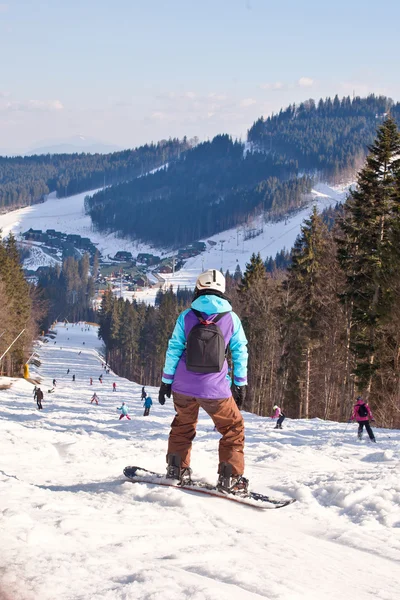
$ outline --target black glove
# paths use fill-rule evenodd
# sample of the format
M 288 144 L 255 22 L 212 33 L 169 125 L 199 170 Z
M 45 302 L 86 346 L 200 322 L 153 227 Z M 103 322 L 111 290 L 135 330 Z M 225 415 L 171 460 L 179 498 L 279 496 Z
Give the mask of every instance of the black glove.
M 158 400 L 161 405 L 164 405 L 166 400 L 165 397 L 166 395 L 169 399 L 171 396 L 171 384 L 167 384 L 163 382 L 162 382 L 160 387 Z
M 247 387 L 246 385 L 242 386 L 240 386 L 234 385 L 234 398 L 239 409 L 241 409 L 243 405 L 246 395 Z

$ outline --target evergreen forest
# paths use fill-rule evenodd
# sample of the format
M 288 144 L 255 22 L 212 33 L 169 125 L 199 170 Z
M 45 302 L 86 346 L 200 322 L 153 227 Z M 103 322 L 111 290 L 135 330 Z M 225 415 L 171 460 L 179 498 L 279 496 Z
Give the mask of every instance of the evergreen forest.
M 227 135 L 220 135 L 189 150 L 158 172 L 114 186 L 87 199 L 86 206 L 96 228 L 103 232 L 117 231 L 119 235 L 133 238 L 157 246 L 178 247 L 246 223 L 253 215 L 264 214 L 266 219 L 277 219 L 301 207 L 312 184 L 313 177 L 329 180 L 352 177 L 365 159 L 368 145 L 372 143 L 378 125 L 383 122 L 389 109 L 394 118 L 400 118 L 400 105 L 385 97 L 370 96 L 366 98 L 328 98 L 317 103 L 313 100 L 290 106 L 277 115 L 257 121 L 248 132 L 248 139 L 252 146 L 252 152 L 247 152 L 245 145 L 233 140 Z
M 56 192 L 58 197 L 63 197 L 94 189 L 112 185 L 124 181 L 135 178 L 176 158 L 190 146 L 186 138 L 181 141 L 177 139 L 172 139 L 154 144 L 145 145 L 135 149 L 107 154 L 53 154 L 16 157 L 0 157 L 0 211 L 6 211 L 37 203 L 43 200 L 43 196 L 51 192 Z
M 395 104 L 389 97 L 371 95 L 365 98 L 347 96 L 340 99 L 337 95 L 333 98 L 320 99 L 318 103 L 311 99 L 297 105 L 293 104 L 266 119 L 262 117 L 255 122 L 248 132 L 248 141 L 261 150 L 297 161 L 300 170 L 313 173 L 318 172 L 322 178 L 335 180 L 347 173 L 351 175 L 361 164 L 365 157 L 367 146 L 373 142 L 377 126 L 383 122 L 389 111 L 394 119 L 400 122 L 400 103 Z
M 36 287 L 27 283 L 20 262 L 20 258 L 15 239 L 11 233 L 6 239 L 0 239 L 0 375 L 21 375 L 23 367 L 31 352 L 33 342 L 37 337 L 39 323 L 46 313 L 46 308 Z
M 86 206 L 95 227 L 104 232 L 117 231 L 120 236 L 129 236 L 160 246 L 179 247 L 241 224 L 253 215 L 267 212 L 271 218 L 276 218 L 301 206 L 307 193 L 311 190 L 311 177 L 297 177 L 297 162 L 283 160 L 279 157 L 259 152 L 244 154 L 244 145 L 226 135 L 219 135 L 210 142 L 203 143 L 188 151 L 166 168 L 141 178 L 115 186 L 86 199 Z

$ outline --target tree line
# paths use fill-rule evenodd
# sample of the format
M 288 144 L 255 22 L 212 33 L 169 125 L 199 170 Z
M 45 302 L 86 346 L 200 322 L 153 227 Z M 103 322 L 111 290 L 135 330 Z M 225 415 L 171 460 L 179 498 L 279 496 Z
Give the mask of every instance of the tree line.
M 281 261 L 281 269 L 253 254 L 243 275 L 238 268 L 233 275 L 227 273 L 227 291 L 234 309 L 241 317 L 249 344 L 249 388 L 245 409 L 260 415 L 268 415 L 276 402 L 289 417 L 348 420 L 356 394 L 362 394 L 368 399 L 380 424 L 389 427 L 400 427 L 400 136 L 394 119 L 388 118 L 379 129 L 377 137 L 358 176 L 358 186 L 350 195 L 331 228 L 315 209 L 305 221 L 291 254 L 289 268 L 284 263 L 290 258 L 283 253 L 275 259 Z M 116 299 L 110 291 L 105 294 L 100 313 L 100 336 L 104 340 L 109 361 L 120 374 L 144 384 L 159 385 L 167 344 L 179 312 L 190 305 L 191 292 L 176 294 L 171 290 L 159 293 L 156 307 L 145 306 Z
M 14 236 L 10 234 L 7 239 L 0 239 L 0 358 L 16 338 L 21 334 L 0 362 L 0 374 L 10 376 L 21 375 L 24 364 L 29 357 L 33 343 L 38 334 L 38 324 L 45 312 L 45 308 L 35 287 L 28 284 L 24 277 L 19 254 Z
M 113 184 L 135 178 L 174 159 L 191 146 L 186 137 L 183 140 L 173 139 L 163 141 L 156 144 L 151 143 L 137 148 L 108 154 L 54 154 L 13 157 L 0 157 L 0 210 L 8 210 L 25 206 L 42 201 L 44 195 L 56 191 L 59 198 Z
M 50 267 L 39 275 L 37 287 L 40 296 L 46 305 L 46 313 L 41 322 L 42 328 L 47 329 L 53 322 L 66 320 L 72 322 L 76 322 L 81 320 L 96 321 L 96 312 L 93 304 L 95 293 L 95 279 L 98 269 L 98 255 L 95 256 L 92 268 L 93 276 L 90 271 L 90 257 L 86 252 L 81 259 L 77 260 L 71 256 L 66 257 L 62 264 Z
M 142 178 L 117 185 L 86 199 L 86 208 L 96 229 L 104 232 L 117 231 L 120 235 L 134 238 L 158 246 L 179 247 L 222 231 L 245 223 L 248 218 L 256 214 L 268 213 L 271 218 L 276 218 L 301 206 L 304 201 L 304 195 L 311 190 L 312 179 L 306 176 L 297 177 L 297 162 L 259 152 L 244 154 L 244 145 L 226 135 L 219 135 L 209 142 L 205 142 L 188 151 L 166 168 Z
M 400 103 L 394 104 L 392 100 L 384 96 L 371 95 L 366 98 L 355 97 L 352 99 L 348 96 L 340 99 L 337 95 L 333 98 L 320 99 L 318 103 L 311 99 L 298 105 L 293 104 L 266 119 L 262 117 L 255 122 L 248 132 L 248 140 L 260 149 L 296 160 L 300 169 L 313 172 L 317 171 L 326 178 L 341 177 L 345 171 L 353 172 L 365 157 L 368 145 L 373 142 L 377 126 L 385 119 L 388 112 L 400 122 Z

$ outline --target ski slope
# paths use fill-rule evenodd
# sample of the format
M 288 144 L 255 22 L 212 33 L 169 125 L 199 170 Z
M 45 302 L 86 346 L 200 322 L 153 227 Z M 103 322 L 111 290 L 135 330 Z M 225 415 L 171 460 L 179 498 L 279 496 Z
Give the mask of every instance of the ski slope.
M 169 426 L 174 414 L 171 400 L 162 408 L 157 401 L 157 389 L 146 388 L 155 401 L 149 417 L 144 417 L 140 394 L 142 382 L 133 383 L 112 374 L 103 374 L 103 385 L 97 379 L 103 371 L 96 327 L 58 325 L 56 341 L 37 346 L 43 364 L 38 371 L 45 394 L 42 411 L 38 411 L 32 397 L 33 386 L 22 380 L 12 380 L 10 389 L 0 384 L 0 600 L 260 600 L 396 600 L 399 596 L 400 528 L 400 431 L 375 429 L 378 443 L 357 442 L 355 426 L 317 420 L 286 420 L 282 431 L 273 431 L 273 421 L 246 413 L 246 472 L 254 491 L 294 497 L 299 501 L 284 509 L 265 512 L 179 490 L 127 482 L 122 475 L 123 466 L 135 463 L 156 471 L 163 471 Z M 201 413 L 195 442 L 191 463 L 196 476 L 216 481 L 218 435 L 207 415 Z M 117 408 L 123 400 L 128 404 L 132 421 L 118 420 Z M 101 404 L 90 405 L 90 397 L 96 390 Z M 56 392 L 48 394 L 54 376 L 57 380 Z M 117 382 L 117 392 L 112 392 L 112 381 Z
M 165 277 L 167 284 L 176 287 L 193 287 L 198 274 L 203 270 L 210 268 L 222 268 L 224 272 L 228 270 L 233 273 L 238 264 L 243 271 L 253 252 L 260 252 L 263 259 L 273 256 L 282 249 L 291 249 L 299 232 L 302 223 L 309 215 L 314 204 L 321 210 L 344 200 L 349 190 L 350 184 L 335 187 L 319 182 L 312 191 L 309 205 L 288 217 L 287 222 L 263 223 L 263 215 L 253 220 L 252 226 L 256 228 L 263 226 L 263 233 L 256 238 L 244 240 L 244 228 L 234 228 L 204 239 L 207 245 L 207 250 L 186 262 L 183 269 Z M 118 237 L 115 233 L 106 235 L 94 230 L 90 216 L 84 213 L 84 198 L 96 192 L 85 192 L 58 200 L 53 192 L 45 202 L 0 215 L 0 228 L 4 237 L 12 231 L 16 237 L 30 228 L 43 230 L 52 229 L 68 234 L 77 234 L 91 239 L 97 246 L 104 258 L 113 257 L 117 251 L 130 251 L 134 257 L 141 252 L 148 252 L 160 255 L 160 249 L 140 242 Z M 32 257 L 25 262 L 25 267 L 34 270 L 40 266 L 45 266 L 57 262 L 40 250 L 38 246 L 32 245 Z M 136 298 L 149 302 L 153 302 L 158 288 L 138 293 Z M 164 248 L 164 255 L 173 255 L 172 251 Z M 208 240 L 215 242 L 214 246 L 208 245 Z M 124 297 L 129 298 L 133 295 L 126 293 Z

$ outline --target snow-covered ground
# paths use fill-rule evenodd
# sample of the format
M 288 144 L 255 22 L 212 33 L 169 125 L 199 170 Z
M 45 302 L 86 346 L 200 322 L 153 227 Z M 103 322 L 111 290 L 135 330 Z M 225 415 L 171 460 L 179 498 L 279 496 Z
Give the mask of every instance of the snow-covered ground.
M 45 202 L 13 211 L 0 215 L 0 228 L 3 236 L 7 236 L 11 231 L 19 240 L 19 235 L 30 228 L 43 230 L 52 229 L 68 234 L 75 234 L 90 238 L 105 258 L 109 255 L 113 257 L 118 250 L 128 251 L 135 255 L 141 252 L 150 252 L 155 250 L 149 246 L 141 243 L 119 238 L 114 234 L 105 235 L 94 230 L 90 216 L 85 214 L 84 205 L 84 198 L 88 195 L 94 194 L 96 190 L 92 192 L 85 192 L 73 196 L 57 199 L 53 193 Z M 32 269 L 42 266 L 47 266 L 48 262 L 37 256 L 38 260 L 33 265 L 32 260 L 28 268 Z
M 122 469 L 130 463 L 163 472 L 169 426 L 174 413 L 171 400 L 162 408 L 157 401 L 157 389 L 146 388 L 155 402 L 149 417 L 142 417 L 141 385 L 105 373 L 102 385 L 97 379 L 102 371 L 96 327 L 58 325 L 56 340 L 37 348 L 43 363 L 39 370 L 44 392 L 43 411 L 38 411 L 32 397 L 33 385 L 17 379 L 9 390 L 0 384 L 0 600 L 245 600 L 371 600 L 396 600 L 399 596 L 400 525 L 400 432 L 376 428 L 377 445 L 356 440 L 355 426 L 317 420 L 285 420 L 283 431 L 275 431 L 271 420 L 244 413 L 246 428 L 246 473 L 255 491 L 295 497 L 299 501 L 281 510 L 265 512 L 179 490 L 131 483 L 123 479 Z M 216 481 L 218 436 L 208 416 L 201 413 L 191 461 L 195 475 Z M 132 421 L 118 421 L 117 407 L 124 401 L 128 404 Z M 90 405 L 92 392 L 97 391 L 101 404 Z M 57 380 L 56 392 L 48 394 L 54 376 Z M 112 381 L 117 382 L 117 392 L 112 392 Z

